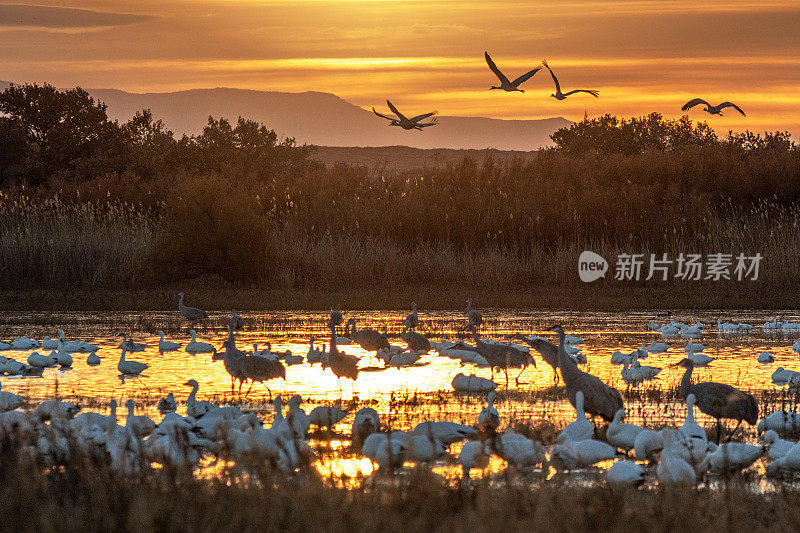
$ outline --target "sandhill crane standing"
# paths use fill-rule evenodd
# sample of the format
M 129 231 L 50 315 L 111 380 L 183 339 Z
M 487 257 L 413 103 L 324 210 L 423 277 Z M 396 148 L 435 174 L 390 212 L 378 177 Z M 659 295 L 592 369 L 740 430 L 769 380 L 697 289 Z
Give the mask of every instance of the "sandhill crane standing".
M 349 338 L 363 349 L 367 351 L 377 351 L 381 349 L 389 349 L 390 347 L 388 340 L 383 334 L 374 329 L 364 329 L 358 330 L 356 326 L 356 318 L 350 318 L 347 322 L 348 334 Z M 335 343 L 335 339 L 331 342 Z
M 401 337 L 407 344 L 409 349 L 418 353 L 428 353 L 431 349 L 431 344 L 427 337 L 423 334 L 413 331 L 408 331 L 407 325 L 404 325 L 401 335 Z
M 527 337 L 521 333 L 517 333 L 511 339 L 521 340 L 528 344 L 532 348 L 539 352 L 543 360 L 553 369 L 554 375 L 554 382 L 558 383 L 559 379 L 558 366 L 558 347 L 545 339 Z
M 208 315 L 205 311 L 192 307 L 186 306 L 184 303 L 184 292 L 179 292 L 178 294 L 180 298 L 178 304 L 178 308 L 182 316 L 193 324 L 201 320 L 208 319 Z
M 468 325 L 463 329 L 467 330 L 471 329 L 472 325 L 478 328 L 483 324 L 482 313 L 476 309 L 472 309 L 472 299 L 468 298 L 467 302 L 467 306 L 466 313 L 468 320 Z
M 263 384 L 269 393 L 269 398 L 272 398 L 271 391 L 266 383 L 267 381 L 280 378 L 285 380 L 286 376 L 286 369 L 282 362 L 274 356 L 268 357 L 264 355 L 259 356 L 246 354 L 242 361 L 243 371 L 246 378 L 252 381 L 245 395 L 246 398 L 255 382 L 259 382 Z
M 242 361 L 245 355 L 244 353 L 236 349 L 232 350 L 228 347 L 227 339 L 223 344 L 224 351 L 218 352 L 216 348 L 213 348 L 212 361 L 222 360 L 226 371 L 231 377 L 231 392 L 234 393 L 234 380 L 240 381 L 239 394 L 241 391 L 242 382 L 246 379 Z
M 330 314 L 330 318 L 328 323 L 328 327 L 335 327 L 341 325 L 344 321 L 342 313 L 337 309 L 332 309 Z
M 564 100 L 569 96 L 576 93 L 583 92 L 590 94 L 595 97 L 599 97 L 599 92 L 595 90 L 582 89 L 572 90 L 565 93 L 562 93 L 559 82 L 552 70 L 547 63 L 546 60 L 543 60 L 542 64 L 547 68 L 550 73 L 553 80 L 556 88 L 556 92 L 550 96 L 558 100 Z
M 709 114 L 722 116 L 721 110 L 725 108 L 731 107 L 738 111 L 742 116 L 746 116 L 744 111 L 737 105 L 729 101 L 723 102 L 715 106 L 700 98 L 694 98 L 682 106 L 681 111 L 687 111 L 691 108 L 697 105 L 702 104 L 706 106 L 704 110 Z
M 419 121 L 435 115 L 438 111 L 435 111 L 423 114 L 410 118 L 405 117 L 387 98 L 387 104 L 391 111 L 398 118 L 393 118 L 378 112 L 373 108 L 374 114 L 390 121 L 390 126 L 398 126 L 406 130 L 421 130 L 426 127 L 432 126 L 436 124 L 436 118 L 432 119 L 430 123 L 423 123 Z
M 702 412 L 717 419 L 717 444 L 720 440 L 722 428 L 721 423 L 722 418 L 738 420 L 736 427 L 727 439 L 728 442 L 737 431 L 743 420 L 747 421 L 750 425 L 756 425 L 758 418 L 758 403 L 753 396 L 729 385 L 715 382 L 703 382 L 693 384 L 691 380 L 694 364 L 691 360 L 685 358 L 677 364 L 687 369 L 686 370 L 679 386 L 679 396 L 685 400 L 690 393 L 696 397 L 696 406 Z
M 408 330 L 413 330 L 418 327 L 419 323 L 417 308 L 416 302 L 411 302 L 412 312 L 409 314 L 407 316 L 404 323 Z
M 357 378 L 359 370 L 357 366 L 359 358 L 353 355 L 339 352 L 336 343 L 336 336 L 334 328 L 331 328 L 331 342 L 330 351 L 328 355 L 328 365 L 339 381 L 341 395 L 341 383 L 340 379 L 343 377 L 350 379 L 354 382 Z
M 503 369 L 506 377 L 506 387 L 508 387 L 508 368 L 517 368 L 522 367 L 522 369 L 515 379 L 516 384 L 519 384 L 519 377 L 529 364 L 536 366 L 535 362 L 529 354 L 518 348 L 510 345 L 504 344 L 487 343 L 481 340 L 476 326 L 472 324 L 469 328 L 472 333 L 474 342 L 476 343 L 475 351 L 485 358 L 492 368 L 492 379 L 495 366 L 496 367 Z M 460 341 L 453 346 L 464 346 L 463 341 Z
M 513 81 L 510 81 L 499 69 L 489 55 L 488 52 L 485 52 L 485 59 L 489 67 L 498 78 L 500 82 L 500 86 L 494 86 L 490 87 L 490 90 L 497 89 L 509 92 L 517 91 L 523 93 L 526 92 L 518 87 L 541 70 L 541 65 L 520 76 Z
M 559 342 L 557 354 L 558 360 L 558 365 L 564 380 L 568 400 L 574 407 L 576 403 L 576 393 L 580 390 L 584 396 L 584 410 L 594 416 L 597 415 L 609 422 L 613 420 L 616 411 L 623 408 L 623 400 L 619 391 L 605 384 L 598 378 L 579 369 L 576 362 L 566 352 L 564 348 L 565 333 L 561 326 L 556 326 L 550 329 L 557 333 Z
M 233 331 L 237 331 L 244 328 L 244 319 L 237 313 L 235 309 L 231 311 L 231 316 L 229 320 L 229 329 L 232 329 Z

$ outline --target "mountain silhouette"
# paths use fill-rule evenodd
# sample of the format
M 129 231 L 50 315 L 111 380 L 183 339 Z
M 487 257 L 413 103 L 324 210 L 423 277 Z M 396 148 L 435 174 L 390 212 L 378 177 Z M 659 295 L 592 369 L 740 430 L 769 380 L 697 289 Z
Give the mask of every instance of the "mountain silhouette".
M 148 108 L 177 135 L 201 133 L 209 116 L 229 118 L 233 123 L 239 116 L 260 122 L 285 137 L 294 137 L 298 143 L 349 147 L 406 146 L 418 148 L 481 149 L 488 148 L 529 151 L 552 144 L 549 135 L 572 122 L 560 117 L 536 120 L 506 120 L 476 117 L 439 116 L 437 126 L 420 131 L 407 131 L 388 126 L 386 121 L 376 116 L 369 110 L 356 106 L 333 94 L 313 91 L 296 93 L 223 88 L 213 88 L 160 93 L 132 93 L 114 89 L 86 89 L 92 96 L 108 105 L 109 116 L 122 122 L 129 120 L 137 111 Z M 0 82 L 0 91 L 8 86 L 8 82 Z M 411 114 L 427 110 L 407 110 Z

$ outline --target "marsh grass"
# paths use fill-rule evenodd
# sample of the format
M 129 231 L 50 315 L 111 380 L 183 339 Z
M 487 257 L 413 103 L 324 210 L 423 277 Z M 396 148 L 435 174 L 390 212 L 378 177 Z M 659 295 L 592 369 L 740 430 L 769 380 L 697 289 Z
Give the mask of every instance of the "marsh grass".
M 525 531 L 732 531 L 794 531 L 800 526 L 800 491 L 792 483 L 780 484 L 772 491 L 753 490 L 750 481 L 734 478 L 721 489 L 678 486 L 619 490 L 600 482 L 587 483 L 561 475 L 548 480 L 510 472 L 497 479 L 460 484 L 443 479 L 424 468 L 414 468 L 397 477 L 378 474 L 349 489 L 336 487 L 335 480 L 304 471 L 292 476 L 282 475 L 264 463 L 250 463 L 246 470 L 224 467 L 220 476 L 202 480 L 170 467 L 124 476 L 109 470 L 102 462 L 81 456 L 62 468 L 49 469 L 18 457 L 6 442 L 0 454 L 0 510 L 4 529 L 19 531 L 207 531 Z
M 206 299 L 206 307 L 268 308 L 383 307 L 412 299 L 428 301 L 428 307 L 460 307 L 468 293 L 493 306 L 627 307 L 640 305 L 774 307 L 788 304 L 800 281 L 800 210 L 789 177 L 799 172 L 796 152 L 768 154 L 725 152 L 731 148 L 707 147 L 674 152 L 616 156 L 569 157 L 555 153 L 542 153 L 535 162 L 483 160 L 482 165 L 469 160 L 408 173 L 371 174 L 360 168 L 341 165 L 269 184 L 215 176 L 182 176 L 142 190 L 142 199 L 110 193 L 107 199 L 47 191 L 14 190 L 0 197 L 0 304 L 24 306 L 43 299 L 55 307 L 105 308 L 173 307 L 173 292 L 184 288 Z M 613 261 L 618 254 L 741 253 L 763 255 L 758 282 L 614 281 L 611 270 L 604 281 L 582 285 L 575 272 L 578 254 L 588 248 Z

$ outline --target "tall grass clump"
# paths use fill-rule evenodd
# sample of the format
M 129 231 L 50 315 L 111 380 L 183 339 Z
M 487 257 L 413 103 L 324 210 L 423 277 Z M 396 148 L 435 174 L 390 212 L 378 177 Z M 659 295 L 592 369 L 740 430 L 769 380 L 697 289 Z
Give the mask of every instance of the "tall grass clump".
M 36 203 L 24 197 L 10 198 L 0 194 L 0 285 L 4 288 L 33 288 L 68 289 L 76 286 L 133 287 L 141 278 L 144 261 L 155 241 L 156 225 L 150 215 L 130 205 L 112 201 L 99 205 L 89 203 L 65 204 L 56 197 Z

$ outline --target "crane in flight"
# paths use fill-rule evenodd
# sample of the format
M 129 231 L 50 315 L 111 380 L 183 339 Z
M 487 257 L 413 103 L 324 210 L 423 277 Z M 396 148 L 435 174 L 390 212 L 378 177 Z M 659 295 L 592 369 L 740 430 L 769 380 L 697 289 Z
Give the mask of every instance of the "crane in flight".
M 557 78 L 545 60 L 543 60 L 542 63 L 548 70 L 555 84 L 556 92 L 550 95 L 554 98 L 558 100 L 564 100 L 569 96 L 573 94 L 581 92 L 585 92 L 590 94 L 595 97 L 599 97 L 599 93 L 597 90 L 581 89 L 572 90 L 565 93 L 562 92 L 560 86 L 559 82 Z
M 438 112 L 435 111 L 423 114 L 410 118 L 405 117 L 387 98 L 387 104 L 391 111 L 397 118 L 382 114 L 376 111 L 373 106 L 373 112 L 380 117 L 390 121 L 390 126 L 398 126 L 406 130 L 421 130 L 426 127 L 436 125 L 436 118 L 432 118 L 431 122 L 426 123 L 420 122 L 423 120 L 436 114 Z
M 709 114 L 722 116 L 722 109 L 729 107 L 733 108 L 743 116 L 746 116 L 744 111 L 737 105 L 729 101 L 723 102 L 715 106 L 700 98 L 694 98 L 682 106 L 681 111 L 686 111 L 695 106 L 701 104 L 706 106 L 704 110 Z
M 526 92 L 518 87 L 520 85 L 535 75 L 542 68 L 539 66 L 511 81 L 501 72 L 487 52 L 485 52 L 485 59 L 489 67 L 498 78 L 500 82 L 500 86 L 494 86 L 490 87 L 490 90 L 497 89 L 509 92 L 517 91 L 522 93 Z

